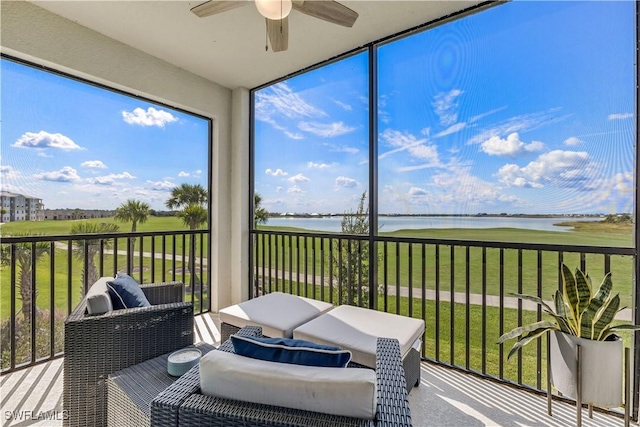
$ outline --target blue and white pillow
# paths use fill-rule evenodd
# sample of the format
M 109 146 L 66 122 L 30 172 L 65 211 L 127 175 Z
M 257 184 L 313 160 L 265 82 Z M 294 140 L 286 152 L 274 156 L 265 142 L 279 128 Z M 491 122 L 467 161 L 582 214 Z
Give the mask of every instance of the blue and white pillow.
M 233 335 L 230 337 L 236 354 L 256 359 L 285 363 L 309 366 L 326 367 L 346 367 L 350 361 L 352 356 L 351 352 L 337 347 L 318 344 L 303 340 L 283 338 L 264 338 L 250 337 L 238 335 Z
M 121 309 L 139 307 L 147 307 L 151 305 L 137 282 L 127 274 L 118 273 L 115 278 L 108 281 L 107 285 L 114 310 Z

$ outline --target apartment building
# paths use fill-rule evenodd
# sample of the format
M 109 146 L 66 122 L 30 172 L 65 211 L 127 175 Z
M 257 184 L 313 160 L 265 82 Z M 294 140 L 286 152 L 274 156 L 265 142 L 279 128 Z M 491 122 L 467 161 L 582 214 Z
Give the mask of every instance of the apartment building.
M 1 210 L 0 214 L 1 222 L 23 221 L 27 220 L 32 221 L 40 221 L 44 219 L 44 206 L 42 199 L 21 194 L 4 191 L 0 191 L 0 204 Z

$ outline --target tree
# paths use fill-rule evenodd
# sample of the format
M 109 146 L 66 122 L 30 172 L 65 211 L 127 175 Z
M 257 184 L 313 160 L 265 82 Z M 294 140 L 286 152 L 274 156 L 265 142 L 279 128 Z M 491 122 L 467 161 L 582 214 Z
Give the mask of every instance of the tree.
M 177 215 L 190 230 L 195 230 L 208 222 L 208 211 L 205 206 L 208 200 L 208 195 L 206 190 L 199 184 L 194 185 L 184 183 L 179 186 L 172 189 L 170 198 L 166 201 L 166 206 L 170 209 L 181 208 Z M 195 273 L 195 256 L 196 252 L 195 235 L 192 235 L 190 240 L 189 253 L 189 263 L 188 267 L 194 284 L 199 284 L 200 280 Z
M 182 208 L 182 209 L 190 205 L 195 204 L 202 206 L 206 205 L 208 198 L 207 192 L 200 184 L 190 184 L 184 183 L 179 186 L 172 189 L 170 198 L 167 200 L 166 205 L 168 208 L 173 210 Z
M 341 304 L 355 305 L 365 307 L 369 307 L 369 245 L 368 241 L 345 239 L 336 240 L 334 244 L 337 248 L 331 254 L 333 264 L 336 268 L 333 273 L 333 279 L 341 285 L 342 293 L 340 297 Z M 356 212 L 349 211 L 345 212 L 341 224 L 341 234 L 360 235 L 369 233 L 369 210 L 366 204 L 366 191 L 362 195 Z
M 118 207 L 115 212 L 115 219 L 124 222 L 132 222 L 131 232 L 137 232 L 137 224 L 142 224 L 146 222 L 150 214 L 150 208 L 148 204 L 144 202 L 132 199 L 129 199 Z M 135 237 L 130 239 L 130 244 L 128 252 L 129 265 L 133 265 L 133 261 L 135 242 Z
M 269 212 L 265 208 L 261 207 L 262 197 L 256 192 L 254 195 L 254 227 L 259 224 L 266 224 L 268 220 L 269 216 Z
M 110 248 L 113 240 L 112 238 L 104 238 L 98 235 L 105 234 L 110 234 L 119 232 L 119 226 L 111 223 L 98 223 L 81 222 L 73 224 L 69 234 L 96 234 L 95 238 L 76 240 L 73 241 L 73 256 L 82 262 L 83 267 L 81 275 L 81 280 L 83 285 L 82 289 L 86 292 L 89 286 L 98 280 L 99 273 L 95 263 L 95 256 L 98 252 L 100 248 L 100 243 L 102 240 L 104 249 Z M 85 272 L 84 268 L 85 252 L 87 257 L 86 261 L 87 268 Z
M 18 271 L 18 289 L 20 296 L 22 306 L 21 311 L 25 320 L 25 325 L 30 325 L 30 321 L 32 314 L 32 302 L 36 295 L 35 284 L 32 283 L 32 272 L 35 267 L 33 260 L 37 264 L 38 260 L 49 253 L 49 244 L 46 242 L 23 242 L 10 245 L 2 245 L 2 253 L 1 260 L 4 265 L 10 264 L 11 260 L 11 250 L 14 251 L 16 267 Z M 13 237 L 26 236 L 33 236 L 33 234 L 20 233 Z

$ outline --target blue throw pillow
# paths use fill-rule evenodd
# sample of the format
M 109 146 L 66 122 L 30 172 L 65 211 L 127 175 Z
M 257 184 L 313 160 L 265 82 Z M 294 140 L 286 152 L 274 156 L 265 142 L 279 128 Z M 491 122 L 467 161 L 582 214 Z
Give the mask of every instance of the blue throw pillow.
M 284 338 L 259 338 L 236 335 L 232 335 L 231 338 L 235 353 L 244 356 L 262 360 L 310 366 L 327 367 L 346 367 L 351 359 L 351 352 L 337 347 L 317 344 L 308 341 Z
M 107 285 L 114 309 L 119 309 L 139 307 L 147 307 L 151 305 L 137 282 L 127 274 L 118 273 L 115 278 L 108 281 Z

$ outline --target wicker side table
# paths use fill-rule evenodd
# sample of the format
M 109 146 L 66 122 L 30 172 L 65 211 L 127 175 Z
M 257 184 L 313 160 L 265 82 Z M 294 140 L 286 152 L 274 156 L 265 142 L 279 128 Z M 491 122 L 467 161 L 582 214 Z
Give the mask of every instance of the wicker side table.
M 167 374 L 167 360 L 171 352 L 113 373 L 108 376 L 106 381 L 107 395 L 107 426 L 121 427 L 125 425 L 150 426 L 150 404 L 152 400 L 174 382 L 178 379 Z M 204 343 L 199 343 L 194 346 L 201 350 L 203 355 L 216 348 L 214 346 Z

